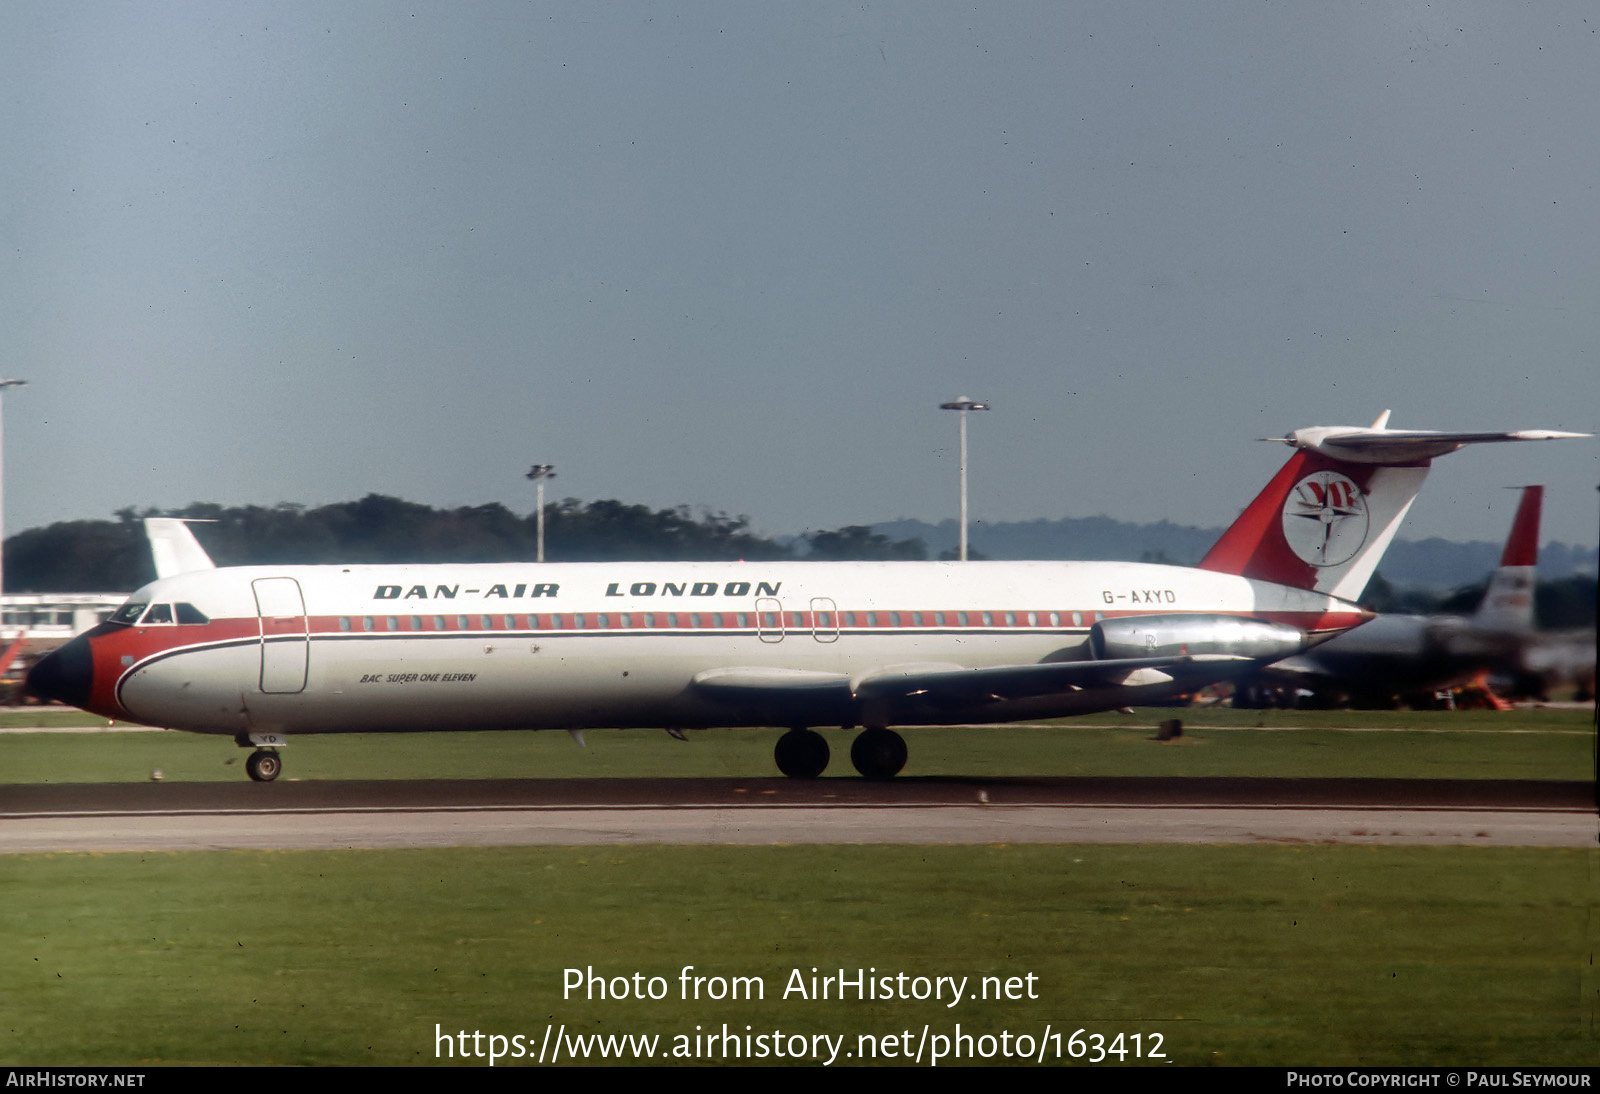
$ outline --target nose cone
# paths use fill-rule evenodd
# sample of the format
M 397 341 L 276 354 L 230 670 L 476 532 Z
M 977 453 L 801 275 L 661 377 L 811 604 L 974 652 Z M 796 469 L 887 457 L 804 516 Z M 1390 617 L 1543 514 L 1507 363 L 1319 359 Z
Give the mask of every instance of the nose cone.
M 78 707 L 84 707 L 89 700 L 93 674 L 92 654 L 87 639 L 81 636 L 74 639 L 37 661 L 27 674 L 27 688 L 34 695 Z

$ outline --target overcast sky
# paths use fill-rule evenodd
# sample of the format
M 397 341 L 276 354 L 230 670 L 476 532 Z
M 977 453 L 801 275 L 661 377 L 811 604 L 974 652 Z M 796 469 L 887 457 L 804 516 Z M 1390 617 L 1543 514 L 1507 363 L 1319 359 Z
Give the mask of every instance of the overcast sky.
M 121 505 L 331 503 L 377 491 L 435 505 L 534 505 L 528 464 L 556 464 L 555 494 L 746 513 L 768 535 L 956 510 L 956 416 L 936 404 L 966 394 L 995 406 L 972 419 L 972 510 L 979 521 L 1084 515 L 1222 525 L 1250 500 L 1288 452 L 1251 440 L 1310 424 L 1365 424 L 1391 406 L 1394 427 L 1596 429 L 1600 396 L 1600 17 L 1588 3 L 631 3 L 9 3 L 0 7 L 1 374 L 30 381 L 5 395 L 6 529 L 108 515 Z M 1440 462 L 1403 535 L 1501 540 L 1523 482 L 1547 483 L 1546 538 L 1595 543 L 1600 443 L 1583 441 L 1470 449 Z

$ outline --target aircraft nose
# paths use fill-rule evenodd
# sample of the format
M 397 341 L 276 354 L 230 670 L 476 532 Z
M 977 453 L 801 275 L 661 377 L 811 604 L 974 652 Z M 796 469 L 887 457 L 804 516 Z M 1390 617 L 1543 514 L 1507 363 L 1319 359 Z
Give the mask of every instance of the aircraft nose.
M 29 691 L 42 698 L 56 700 L 68 705 L 81 707 L 88 702 L 93 676 L 93 664 L 91 650 L 87 639 L 81 636 L 71 640 L 35 663 L 28 673 L 26 683 Z

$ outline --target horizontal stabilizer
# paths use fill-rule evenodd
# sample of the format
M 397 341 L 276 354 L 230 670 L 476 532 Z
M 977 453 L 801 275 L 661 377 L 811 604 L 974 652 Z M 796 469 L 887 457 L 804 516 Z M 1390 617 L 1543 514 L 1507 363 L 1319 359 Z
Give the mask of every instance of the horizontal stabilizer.
M 1416 430 L 1392 430 L 1375 425 L 1369 428 L 1339 427 L 1313 427 L 1296 430 L 1282 438 L 1262 438 L 1266 440 L 1279 440 L 1294 447 L 1318 452 L 1324 455 L 1355 463 L 1400 465 L 1417 463 L 1454 452 L 1470 444 L 1586 438 L 1592 434 L 1545 430 L 1470 432 L 1447 432 Z M 1379 420 L 1386 423 L 1388 414 L 1386 410 Z

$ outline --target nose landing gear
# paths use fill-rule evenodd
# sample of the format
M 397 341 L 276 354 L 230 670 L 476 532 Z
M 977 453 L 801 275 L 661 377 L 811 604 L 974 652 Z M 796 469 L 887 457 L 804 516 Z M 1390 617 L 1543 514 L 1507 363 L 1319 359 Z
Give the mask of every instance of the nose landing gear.
M 270 782 L 277 778 L 282 768 L 281 758 L 275 750 L 259 749 L 247 757 L 246 770 L 252 780 L 259 782 Z
M 277 749 L 288 744 L 286 735 L 276 732 L 252 732 L 239 734 L 233 739 L 240 748 L 254 747 L 255 751 L 247 758 L 245 766 L 249 777 L 255 782 L 271 782 L 281 774 L 283 764 Z

